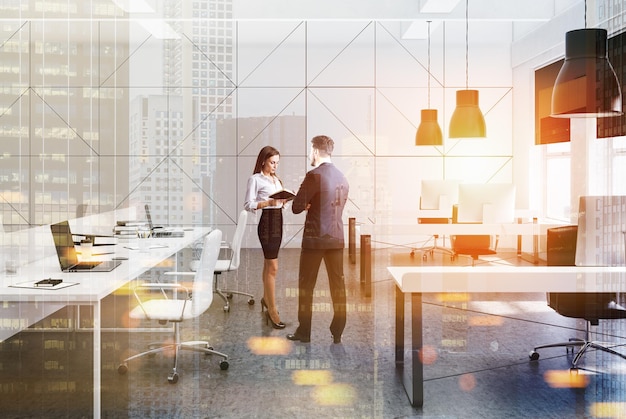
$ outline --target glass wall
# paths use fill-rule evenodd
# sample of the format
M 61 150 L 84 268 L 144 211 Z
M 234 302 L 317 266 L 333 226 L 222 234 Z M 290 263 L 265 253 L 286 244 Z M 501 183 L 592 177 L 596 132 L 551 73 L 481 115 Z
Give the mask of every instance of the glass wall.
M 352 190 L 345 214 L 368 226 L 414 222 L 414 211 L 418 208 L 420 179 L 454 178 L 472 182 L 509 182 L 513 181 L 511 135 L 512 93 L 508 46 L 470 46 L 469 76 L 465 62 L 465 22 L 441 21 L 432 27 L 430 58 L 426 38 L 405 39 L 406 27 L 416 22 L 357 20 L 308 21 L 296 20 L 234 20 L 231 0 L 158 2 L 152 13 L 129 12 L 111 1 L 80 3 L 3 2 L 0 38 L 0 108 L 1 176 L 0 207 L 7 230 L 74 217 L 78 211 L 96 212 L 148 203 L 156 223 L 178 225 L 207 224 L 232 232 L 258 150 L 269 143 L 281 151 L 279 174 L 287 188 L 297 189 L 308 167 L 307 157 L 310 138 L 319 134 L 329 135 L 337 141 L 333 161 L 347 174 Z M 449 140 L 439 147 L 415 147 L 414 138 L 422 108 L 436 108 L 444 135 L 455 104 L 455 91 L 480 85 L 480 105 L 486 117 L 489 138 L 478 140 Z M 299 245 L 302 217 L 287 214 L 285 245 Z M 491 68 L 488 75 L 476 70 L 484 66 Z M 247 246 L 258 245 L 251 238 Z

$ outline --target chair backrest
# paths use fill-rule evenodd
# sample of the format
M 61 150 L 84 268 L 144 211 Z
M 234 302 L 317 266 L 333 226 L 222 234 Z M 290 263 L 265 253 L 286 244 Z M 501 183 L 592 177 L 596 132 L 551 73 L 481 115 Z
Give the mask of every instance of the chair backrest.
M 550 266 L 574 266 L 575 262 L 578 225 L 569 225 L 567 226 L 556 227 L 547 229 L 546 236 L 546 263 Z
M 222 232 L 217 229 L 212 231 L 205 237 L 201 255 L 194 279 L 192 295 L 192 312 L 195 317 L 200 315 L 209 308 L 213 299 L 213 279 L 215 266 L 217 261 L 221 244 Z
M 237 224 L 236 228 L 231 245 L 232 255 L 231 257 L 230 270 L 238 269 L 240 262 L 240 252 L 247 223 L 248 212 L 246 210 L 242 210 L 239 215 Z
M 616 310 L 610 306 L 610 302 L 616 302 L 617 293 L 608 293 L 600 292 L 598 293 L 548 293 L 547 297 L 549 306 L 563 316 L 575 318 L 582 318 L 597 326 L 599 319 L 624 318 L 625 314 L 620 310 Z M 577 249 L 577 241 L 578 225 L 570 225 L 547 229 L 546 252 L 547 266 L 575 266 L 575 261 Z
M 451 237 L 452 248 L 456 253 L 469 255 L 473 258 L 477 258 L 480 255 L 494 254 L 496 249 L 493 248 L 492 240 L 492 236 L 488 235 L 455 235 Z M 458 223 L 458 205 L 453 205 L 453 212 L 452 223 Z

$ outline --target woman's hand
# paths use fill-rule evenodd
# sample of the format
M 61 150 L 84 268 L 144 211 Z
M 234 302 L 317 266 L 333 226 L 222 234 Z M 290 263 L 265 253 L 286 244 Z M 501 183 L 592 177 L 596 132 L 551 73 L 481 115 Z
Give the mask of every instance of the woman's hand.
M 265 206 L 270 207 L 283 207 L 286 201 L 285 199 L 273 199 L 273 198 L 266 201 L 267 205 Z

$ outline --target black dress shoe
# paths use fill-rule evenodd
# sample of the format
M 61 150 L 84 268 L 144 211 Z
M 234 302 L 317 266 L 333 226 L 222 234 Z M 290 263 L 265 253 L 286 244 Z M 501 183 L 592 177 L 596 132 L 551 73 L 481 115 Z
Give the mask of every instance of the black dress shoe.
M 306 338 L 299 336 L 296 334 L 289 334 L 285 337 L 289 340 L 294 341 L 299 341 L 303 343 L 308 343 L 310 342 L 310 338 Z
M 334 344 L 338 344 L 341 343 L 341 336 L 334 336 L 333 334 L 333 342 Z

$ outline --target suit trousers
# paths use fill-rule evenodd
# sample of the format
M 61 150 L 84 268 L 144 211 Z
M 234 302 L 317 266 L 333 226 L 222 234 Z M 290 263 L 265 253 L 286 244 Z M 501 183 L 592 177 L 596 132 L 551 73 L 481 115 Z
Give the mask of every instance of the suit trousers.
M 295 333 L 301 338 L 310 338 L 311 328 L 313 296 L 320 265 L 323 259 L 328 274 L 330 290 L 334 313 L 330 328 L 332 335 L 338 337 L 342 335 L 346 322 L 346 293 L 343 268 L 343 248 L 333 249 L 313 249 L 303 248 L 300 255 L 299 276 L 299 298 L 298 315 L 299 325 Z

